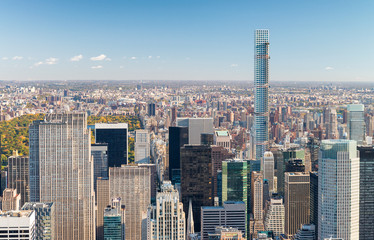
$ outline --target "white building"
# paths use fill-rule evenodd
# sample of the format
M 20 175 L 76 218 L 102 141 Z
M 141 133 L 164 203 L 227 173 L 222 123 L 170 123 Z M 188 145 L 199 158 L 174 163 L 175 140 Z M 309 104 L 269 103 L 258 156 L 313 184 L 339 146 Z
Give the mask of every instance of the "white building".
M 185 214 L 183 210 L 183 205 L 180 201 L 178 191 L 174 189 L 174 187 L 170 181 L 165 181 L 161 187 L 161 192 L 157 193 L 156 201 L 156 205 L 152 206 L 148 209 L 147 220 L 147 225 L 148 235 L 147 239 L 152 240 L 184 240 L 187 238 L 185 237 L 186 221 Z
M 273 192 L 274 190 L 274 157 L 272 152 L 268 151 L 264 153 L 264 157 L 262 159 L 262 166 L 261 166 L 263 173 L 263 178 L 268 180 L 269 188 L 269 192 Z
M 222 130 L 218 131 L 215 131 L 214 136 L 214 144 L 223 147 L 229 151 L 230 151 L 231 147 L 231 136 L 227 130 Z
M 142 129 L 135 131 L 135 162 L 138 163 L 150 163 L 150 138 L 148 130 Z
M 318 197 L 318 239 L 322 239 L 331 237 L 340 238 L 347 240 L 354 240 L 359 239 L 359 204 L 360 172 L 360 160 L 357 151 L 357 145 L 356 141 L 350 140 L 323 140 L 321 146 L 319 162 Z
M 285 210 L 283 202 L 283 199 L 279 199 L 271 198 L 266 212 L 265 219 L 265 230 L 268 231 L 273 231 L 273 232 L 275 236 L 279 236 L 280 234 L 284 234 L 285 220 Z
M 5 212 L 0 211 L 0 239 L 13 240 L 18 240 L 20 239 L 25 240 L 36 240 L 35 231 L 35 215 L 34 211 L 30 210 L 23 210 L 21 211 L 3 211 Z

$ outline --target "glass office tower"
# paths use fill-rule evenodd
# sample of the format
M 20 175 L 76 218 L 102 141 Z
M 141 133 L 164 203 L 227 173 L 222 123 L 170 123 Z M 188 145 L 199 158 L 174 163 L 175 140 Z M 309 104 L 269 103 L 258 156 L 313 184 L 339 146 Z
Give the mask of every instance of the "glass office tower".
M 255 62 L 254 79 L 255 111 L 255 135 L 256 155 L 256 159 L 259 160 L 262 158 L 268 146 L 268 137 L 269 139 L 268 130 L 269 115 L 268 108 L 268 92 L 269 84 L 268 86 L 269 76 L 269 30 L 263 29 L 258 29 L 255 33 Z
M 348 121 L 347 125 L 348 129 L 348 135 L 350 140 L 356 140 L 358 145 L 362 145 L 364 140 L 365 140 L 365 128 L 364 109 L 364 105 L 362 104 L 349 104 L 351 105 L 347 105 L 348 117 Z

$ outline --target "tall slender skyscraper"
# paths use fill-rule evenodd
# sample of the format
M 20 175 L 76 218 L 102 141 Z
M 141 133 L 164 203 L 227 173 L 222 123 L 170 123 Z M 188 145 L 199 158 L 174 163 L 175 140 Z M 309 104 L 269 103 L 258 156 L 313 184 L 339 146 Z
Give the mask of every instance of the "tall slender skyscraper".
M 348 135 L 349 139 L 357 141 L 358 146 L 359 145 L 363 145 L 362 144 L 365 139 L 365 128 L 364 109 L 364 105 L 362 104 L 349 104 L 351 105 L 347 105 L 348 117 L 347 128 L 348 126 Z
M 318 193 L 319 197 L 318 208 L 318 239 L 323 239 L 331 237 L 340 238 L 347 240 L 354 240 L 359 239 L 359 235 L 360 181 L 360 161 L 358 155 L 356 140 L 322 140 L 319 163 L 318 180 Z
M 14 155 L 16 156 L 10 156 L 8 159 L 8 188 L 11 188 L 16 189 L 19 194 L 21 194 L 21 199 L 20 206 L 22 207 L 24 203 L 29 201 L 29 160 L 28 156 L 20 156 Z
M 268 86 L 269 76 L 269 30 L 263 29 L 258 29 L 255 33 L 255 58 L 254 83 L 255 107 L 254 111 L 255 115 L 255 133 L 256 155 L 256 159 L 259 160 L 262 158 L 268 146 L 268 141 L 269 137 L 268 130 L 269 115 L 268 106 L 268 92 L 269 84 Z
M 93 162 L 91 157 L 90 132 L 87 127 L 87 113 L 59 113 L 47 115 L 44 121 L 35 121 L 31 124 L 29 129 L 30 143 L 29 167 L 30 173 L 30 200 L 34 202 L 53 202 L 55 206 L 55 235 L 54 239 L 79 240 L 88 240 L 95 239 L 95 219 L 94 204 L 95 200 L 93 178 Z

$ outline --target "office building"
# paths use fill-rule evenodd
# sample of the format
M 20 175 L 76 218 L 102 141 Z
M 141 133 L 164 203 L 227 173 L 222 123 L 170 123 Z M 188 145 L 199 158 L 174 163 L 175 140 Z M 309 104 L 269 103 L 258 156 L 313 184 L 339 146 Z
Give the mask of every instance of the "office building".
M 124 166 L 120 167 L 109 168 L 109 186 L 110 192 L 109 194 L 110 198 L 115 198 L 120 197 L 122 204 L 126 206 L 125 225 L 126 240 L 137 240 L 142 239 L 142 222 L 146 220 L 147 209 L 150 204 L 151 194 L 151 169 L 146 167 L 132 166 Z
M 58 113 L 56 114 L 48 114 L 43 121 L 34 121 L 30 126 L 29 130 L 30 152 L 29 157 L 30 167 L 30 200 L 33 202 L 53 202 L 55 209 L 55 239 L 64 239 L 68 240 L 73 239 L 88 240 L 95 239 L 95 215 L 94 208 L 95 200 L 93 178 L 93 163 L 91 155 L 91 138 L 90 131 L 87 127 L 87 113 Z
M 169 178 L 172 182 L 173 184 L 178 183 L 180 183 L 180 148 L 184 146 L 186 144 L 188 144 L 188 127 L 169 127 Z
M 228 227 L 219 226 L 215 228 L 215 232 L 213 233 L 208 233 L 208 240 L 245 240 L 244 236 L 243 238 L 243 234 L 240 230 L 236 229 L 238 228 Z
M 100 177 L 104 178 L 108 177 L 108 157 L 107 153 L 108 149 L 108 145 L 107 143 L 103 143 L 101 144 L 91 144 L 91 154 L 93 158 L 94 166 L 94 188 L 95 194 L 97 191 L 97 179 Z
M 19 210 L 21 206 L 20 204 L 21 200 L 21 196 L 17 191 L 16 189 L 8 188 L 6 188 L 3 192 L 2 204 L 1 208 L 3 211 L 18 210 Z
M 229 201 L 223 203 L 223 206 L 201 206 L 201 240 L 209 240 L 209 233 L 215 233 L 216 227 L 222 226 L 236 228 L 244 235 L 246 230 L 246 204 L 243 202 L 235 202 Z
M 347 105 L 348 118 L 347 120 L 348 136 L 350 140 L 356 140 L 358 145 L 362 145 L 364 140 L 365 140 L 365 128 L 364 109 L 364 105 L 362 104 L 349 104 L 351 105 Z
M 268 151 L 264 153 L 264 157 L 262 159 L 262 164 L 263 178 L 267 180 L 268 182 L 269 188 L 269 192 L 273 192 L 274 190 L 274 157 L 272 153 L 273 152 Z
M 96 203 L 97 212 L 96 213 L 96 236 L 97 240 L 103 240 L 104 238 L 104 225 L 103 227 L 104 221 L 103 223 L 104 216 L 104 212 L 106 207 L 111 204 L 110 202 L 110 198 L 109 193 L 110 195 L 109 182 L 109 178 L 98 177 L 97 182 Z
M 95 139 L 96 143 L 108 143 L 108 167 L 121 167 L 121 165 L 128 163 L 128 123 L 95 123 Z
M 213 204 L 212 170 L 211 147 L 204 145 L 186 145 L 181 148 L 181 193 L 184 210 L 186 213 L 190 199 L 192 202 L 195 232 L 199 232 L 200 228 L 200 208 L 203 206 L 212 206 Z
M 155 116 L 156 114 L 156 104 L 154 103 L 149 103 L 148 106 L 148 116 Z
M 342 238 L 345 240 L 354 240 L 359 239 L 359 227 L 360 183 L 360 160 L 357 153 L 357 146 L 356 141 L 350 140 L 322 140 L 321 146 L 321 150 L 319 162 L 318 181 L 319 202 L 318 203 L 318 239 L 322 239 L 331 237 Z
M 19 194 L 21 194 L 21 198 L 20 205 L 22 207 L 25 202 L 29 201 L 29 160 L 28 156 L 18 156 L 17 154 L 8 158 L 8 176 L 7 187 L 9 188 L 16 189 Z
M 314 225 L 317 226 L 318 226 L 318 182 L 318 172 L 310 172 L 310 223 Z M 316 226 L 315 235 L 318 236 L 318 230 Z
M 311 224 L 305 224 L 300 227 L 302 228 L 298 230 L 294 237 L 294 240 L 316 240 L 315 231 L 315 225 Z
M 231 136 L 229 132 L 230 131 L 225 130 L 221 130 L 219 131 L 215 131 L 214 134 L 214 144 L 218 146 L 222 146 L 223 147 L 229 151 L 230 151 L 231 147 Z
M 251 205 L 252 209 L 253 217 L 256 220 L 263 220 L 263 177 L 261 172 L 252 171 L 251 182 Z
M 266 232 L 267 231 L 272 231 L 274 235 L 275 236 L 279 236 L 284 233 L 285 225 L 285 210 L 282 198 L 271 198 L 267 208 L 266 210 L 264 224 Z
M 289 235 L 294 235 L 302 224 L 308 224 L 310 220 L 310 180 L 309 173 L 302 173 L 294 172 L 296 173 L 289 172 L 285 172 L 285 192 L 284 196 L 285 212 L 285 233 Z
M 34 211 L 28 210 L 23 210 L 21 211 L 0 211 L 0 225 L 1 229 L 0 234 L 0 239 L 13 240 L 25 239 L 26 240 L 36 240 L 35 233 L 35 215 Z
M 150 138 L 149 133 L 147 130 L 143 129 L 139 130 L 136 130 L 135 133 L 135 163 L 150 163 Z
M 373 224 L 374 220 L 374 190 L 373 186 L 374 170 L 374 148 L 371 146 L 362 146 L 358 148 L 360 160 L 360 201 L 359 205 L 360 211 L 359 220 L 360 222 L 359 227 L 360 237 L 359 235 L 360 240 L 368 240 L 374 237 L 374 232 Z
M 121 204 L 121 198 L 114 198 L 116 199 L 112 199 L 112 204 L 107 206 L 104 210 L 103 226 L 104 240 L 125 240 L 125 224 L 124 220 L 125 214 L 125 206 Z
M 0 170 L 0 194 L 4 193 L 3 192 L 7 187 L 7 171 L 5 170 Z
M 188 143 L 191 144 L 201 144 L 201 134 L 204 133 L 208 133 L 212 134 L 214 133 L 213 124 L 213 119 L 211 118 L 177 118 L 177 126 L 180 127 L 188 127 Z
M 52 203 L 44 203 L 28 202 L 23 205 L 22 210 L 31 210 L 35 212 L 35 239 L 38 240 L 50 240 L 54 239 L 54 235 L 55 225 L 54 221 L 55 213 L 54 204 Z
M 255 133 L 256 155 L 256 159 L 259 160 L 263 157 L 264 152 L 267 150 L 268 146 L 269 134 L 268 130 L 269 120 L 269 108 L 268 103 L 269 95 L 268 97 L 269 81 L 269 30 L 262 29 L 258 29 L 255 33 L 255 45 L 254 82 L 255 107 L 254 111 L 255 117 Z
M 161 192 L 157 193 L 156 201 L 156 205 L 151 206 L 148 210 L 147 220 L 148 228 L 148 239 L 153 240 L 186 240 L 186 220 L 185 213 L 183 210 L 183 205 L 180 201 L 178 192 L 171 183 L 170 181 L 164 181 L 161 187 Z

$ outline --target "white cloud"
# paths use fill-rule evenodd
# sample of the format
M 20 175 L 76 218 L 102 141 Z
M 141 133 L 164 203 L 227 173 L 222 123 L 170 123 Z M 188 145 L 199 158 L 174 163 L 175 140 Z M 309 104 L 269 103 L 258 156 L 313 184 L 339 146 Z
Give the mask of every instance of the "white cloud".
M 148 59 L 152 59 L 152 56 L 148 56 Z
M 131 60 L 136 60 L 138 58 L 134 57 L 131 57 Z
M 232 64 L 229 66 L 234 67 L 238 67 L 238 64 Z
M 334 68 L 330 66 L 328 66 L 324 68 L 326 69 L 324 70 L 334 70 Z
M 96 57 L 91 57 L 90 60 L 93 61 L 101 61 L 106 59 L 106 55 L 102 54 Z
M 56 58 L 50 57 L 52 58 L 49 58 L 45 60 L 45 64 L 49 65 L 53 65 L 57 63 L 58 59 Z
M 2 60 L 8 60 L 8 57 L 2 57 Z
M 74 62 L 82 60 L 83 58 L 82 54 L 75 56 L 70 59 L 70 61 L 73 61 Z
M 21 56 L 15 56 L 11 59 L 14 60 L 21 60 L 24 58 Z
M 91 69 L 100 69 L 104 67 L 100 65 L 99 65 L 97 66 L 92 66 Z
M 35 62 L 34 66 L 38 66 L 43 64 L 43 62 L 41 61 L 36 63 Z

